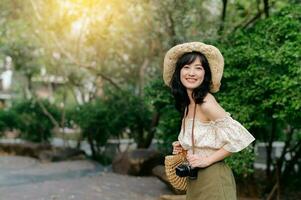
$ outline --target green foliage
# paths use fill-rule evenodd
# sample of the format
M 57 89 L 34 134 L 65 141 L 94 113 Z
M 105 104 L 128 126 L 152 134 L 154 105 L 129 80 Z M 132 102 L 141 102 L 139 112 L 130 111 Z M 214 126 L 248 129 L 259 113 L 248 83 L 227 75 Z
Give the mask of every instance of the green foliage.
M 40 105 L 42 104 L 47 111 L 57 120 L 59 119 L 59 112 L 56 106 L 51 104 L 47 101 L 40 101 L 39 103 L 35 100 L 26 100 L 20 102 L 14 103 L 11 109 L 13 113 L 18 113 L 18 123 L 16 127 L 21 131 L 21 137 L 27 140 L 35 142 L 48 142 L 51 136 L 51 131 L 54 127 L 54 125 L 51 121 L 49 117 L 44 112 Z
M 246 177 L 254 172 L 253 165 L 255 158 L 254 153 L 254 149 L 251 147 L 247 147 L 247 148 L 238 153 L 236 153 L 225 159 L 226 163 L 230 166 L 236 176 L 237 177 L 241 178 L 245 178 Z
M 130 136 L 134 139 L 137 144 L 138 148 L 147 148 L 151 143 L 152 136 L 149 140 L 149 137 L 152 131 L 151 129 L 152 127 L 152 119 L 151 106 L 147 105 L 144 98 L 140 96 L 131 95 L 127 95 L 127 104 L 125 109 L 127 110 L 127 123 L 130 130 Z
M 18 123 L 18 117 L 16 113 L 14 111 L 10 110 L 0 110 L 0 132 L 7 130 L 11 130 L 17 127 Z
M 162 108 L 163 110 L 165 106 L 170 106 L 168 105 L 173 104 L 173 98 L 170 92 L 170 90 L 164 83 L 162 77 L 154 79 L 145 87 L 145 95 L 147 103 L 152 105 L 157 110 L 161 112 Z
M 300 84 L 301 80 L 300 53 L 301 33 L 300 35 L 301 26 L 300 17 L 301 9 L 300 5 L 295 5 L 282 10 L 282 11 L 268 19 L 260 21 L 252 28 L 245 30 L 240 30 L 230 37 L 222 48 L 225 59 L 225 68 L 224 77 L 222 85 L 222 91 L 219 95 L 219 99 L 223 102 L 225 107 L 233 112 L 238 119 L 245 123 L 249 127 L 254 128 L 261 127 L 266 129 L 273 119 L 280 123 L 297 125 L 301 117 L 299 111 L 301 107 L 301 89 Z M 261 134 L 256 134 L 257 138 L 263 138 Z
M 180 131 L 180 123 L 181 123 L 179 111 L 178 113 L 175 108 L 173 104 L 169 106 L 167 106 L 161 110 L 162 114 L 161 113 L 160 121 L 156 129 L 156 137 L 158 140 L 160 150 L 166 154 L 171 153 L 172 149 L 172 145 L 171 147 L 172 142 L 177 140 L 177 137 Z
M 225 58 L 225 68 L 221 91 L 218 95 L 221 104 L 249 129 L 258 141 L 263 141 L 269 143 L 279 140 L 287 140 L 290 145 L 285 151 L 300 151 L 300 138 L 296 137 L 297 130 L 291 138 L 287 133 L 287 129 L 300 129 L 301 112 L 299 112 L 301 107 L 301 67 L 300 57 L 301 53 L 300 47 L 301 39 L 301 7 L 298 3 L 297 5 L 289 6 L 267 19 L 259 21 L 251 28 L 244 30 L 238 30 L 225 41 L 220 47 Z M 292 166 L 293 159 L 291 160 L 286 160 L 287 166 Z M 240 158 L 233 157 L 236 163 L 240 163 Z M 293 160 L 297 160 L 300 155 L 296 153 Z M 251 161 L 247 155 L 247 161 Z M 270 154 L 267 158 L 272 158 Z M 272 164 L 267 160 L 267 164 Z M 272 162 L 276 163 L 276 159 Z
M 109 132 L 107 127 L 107 123 L 108 125 L 110 120 L 107 115 L 107 108 L 108 107 L 104 106 L 103 102 L 97 100 L 97 101 L 87 103 L 77 107 L 71 117 L 74 121 L 74 122 L 80 126 L 82 130 L 83 136 L 85 138 L 89 137 L 91 134 L 91 138 L 96 141 L 98 145 L 102 146 L 106 143 L 109 136 Z
M 163 152 L 168 153 L 171 151 L 171 143 L 176 140 L 178 135 L 180 126 L 179 127 L 180 121 L 180 114 L 176 110 L 174 104 L 174 100 L 171 94 L 170 90 L 164 83 L 161 77 L 153 80 L 146 88 L 145 87 L 147 102 L 152 105 L 158 114 L 159 112 L 160 118 L 157 128 L 156 129 L 155 137 L 158 141 L 159 147 Z
M 127 126 L 127 121 L 128 113 L 126 108 L 127 106 L 127 101 L 126 96 L 117 93 L 109 95 L 107 99 L 97 99 L 93 101 L 89 102 L 77 107 L 73 111 L 69 111 L 67 118 L 74 121 L 81 128 L 84 138 L 88 139 L 93 155 L 94 159 L 99 159 L 99 155 L 103 157 L 104 148 L 109 138 L 119 138 L 124 131 Z

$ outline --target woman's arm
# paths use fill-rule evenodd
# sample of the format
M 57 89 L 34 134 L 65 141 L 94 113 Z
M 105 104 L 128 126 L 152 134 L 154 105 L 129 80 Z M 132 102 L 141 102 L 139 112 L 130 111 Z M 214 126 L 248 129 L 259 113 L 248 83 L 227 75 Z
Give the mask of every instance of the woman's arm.
M 232 153 L 222 148 L 221 148 L 210 156 L 208 157 L 202 157 L 198 155 L 194 155 L 190 153 L 188 153 L 187 158 L 188 161 L 192 167 L 197 167 L 204 168 L 209 166 L 217 162 L 222 160 L 227 157 L 231 155 Z

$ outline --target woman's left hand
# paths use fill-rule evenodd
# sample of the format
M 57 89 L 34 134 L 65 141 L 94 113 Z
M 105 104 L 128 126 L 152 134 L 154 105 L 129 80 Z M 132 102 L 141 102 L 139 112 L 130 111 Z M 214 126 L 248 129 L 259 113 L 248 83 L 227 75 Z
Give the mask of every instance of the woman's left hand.
M 198 156 L 200 155 L 191 154 L 190 151 L 187 155 L 187 159 L 189 163 L 193 168 L 195 167 L 204 168 L 210 166 L 212 163 L 210 159 L 208 158 L 210 157 Z

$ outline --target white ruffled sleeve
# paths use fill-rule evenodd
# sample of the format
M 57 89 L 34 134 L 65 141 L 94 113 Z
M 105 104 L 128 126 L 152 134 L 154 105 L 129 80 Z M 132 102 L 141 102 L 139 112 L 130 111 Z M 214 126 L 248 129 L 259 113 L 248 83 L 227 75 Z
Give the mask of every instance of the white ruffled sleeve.
M 232 118 L 228 112 L 228 115 L 222 119 L 218 119 L 212 123 L 215 130 L 217 138 L 222 144 L 222 148 L 230 152 L 238 152 L 242 150 L 255 140 L 255 138 L 249 133 L 247 129 L 242 126 L 239 122 L 233 119 Z

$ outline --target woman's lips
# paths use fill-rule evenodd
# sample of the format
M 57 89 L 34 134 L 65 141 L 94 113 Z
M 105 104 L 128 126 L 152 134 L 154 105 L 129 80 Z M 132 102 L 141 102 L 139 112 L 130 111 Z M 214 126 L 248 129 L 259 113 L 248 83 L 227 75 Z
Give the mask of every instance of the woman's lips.
M 193 83 L 197 81 L 197 79 L 191 78 L 186 78 L 187 81 Z

